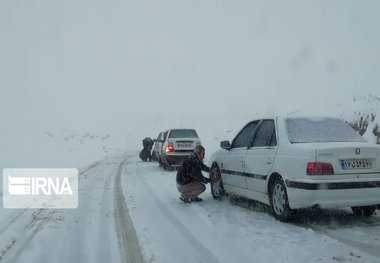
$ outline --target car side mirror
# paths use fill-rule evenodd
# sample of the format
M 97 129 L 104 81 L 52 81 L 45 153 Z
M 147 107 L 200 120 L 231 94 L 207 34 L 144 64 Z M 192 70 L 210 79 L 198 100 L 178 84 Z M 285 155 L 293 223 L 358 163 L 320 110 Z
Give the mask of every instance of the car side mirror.
M 220 142 L 220 147 L 224 149 L 229 150 L 231 146 L 229 141 L 227 140 L 223 141 Z

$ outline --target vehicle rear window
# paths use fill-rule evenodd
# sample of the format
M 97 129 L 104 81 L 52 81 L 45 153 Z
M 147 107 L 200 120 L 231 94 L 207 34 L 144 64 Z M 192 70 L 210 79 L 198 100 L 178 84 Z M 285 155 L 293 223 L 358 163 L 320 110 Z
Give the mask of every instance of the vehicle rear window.
M 285 118 L 287 132 L 290 143 L 299 143 L 322 142 L 365 142 L 365 139 L 361 136 L 352 128 L 342 120 L 338 119 L 330 118 Z
M 170 131 L 169 138 L 198 138 L 198 136 L 195 130 L 191 129 L 175 129 Z

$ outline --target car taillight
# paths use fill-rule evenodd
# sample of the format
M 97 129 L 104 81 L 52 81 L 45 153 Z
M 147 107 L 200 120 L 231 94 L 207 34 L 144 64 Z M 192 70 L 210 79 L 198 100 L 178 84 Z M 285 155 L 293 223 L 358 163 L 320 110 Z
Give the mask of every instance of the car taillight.
M 165 147 L 165 152 L 173 152 L 174 150 L 174 149 L 173 145 L 169 145 Z
M 308 162 L 307 165 L 307 172 L 306 170 L 307 175 L 332 175 L 334 174 L 334 170 L 332 164 L 330 163 L 311 162 L 310 162 Z

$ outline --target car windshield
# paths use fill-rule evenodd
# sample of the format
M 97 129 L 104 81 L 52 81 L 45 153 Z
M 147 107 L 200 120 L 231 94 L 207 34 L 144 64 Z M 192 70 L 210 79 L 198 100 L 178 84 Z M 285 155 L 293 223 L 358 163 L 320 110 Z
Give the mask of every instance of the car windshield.
M 195 130 L 193 129 L 174 129 L 176 130 L 171 130 L 170 135 L 169 133 L 169 138 L 198 138 L 198 136 Z
M 286 122 L 286 127 L 289 140 L 292 143 L 299 143 L 322 142 L 365 142 L 365 139 L 356 132 L 356 131 L 343 121 L 339 119 L 329 118 L 288 118 L 284 121 Z

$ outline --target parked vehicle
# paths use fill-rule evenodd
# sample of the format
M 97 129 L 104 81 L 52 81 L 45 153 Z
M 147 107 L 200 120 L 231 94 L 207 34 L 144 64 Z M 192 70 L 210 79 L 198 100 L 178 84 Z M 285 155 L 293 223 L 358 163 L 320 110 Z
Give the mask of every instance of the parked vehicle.
M 153 148 L 152 154 L 152 158 L 154 161 L 158 161 L 161 167 L 163 164 L 163 162 L 161 158 L 163 151 L 163 144 L 165 140 L 167 135 L 167 131 L 161 131 L 158 135 L 156 140 L 155 141 Z
M 286 221 L 291 219 L 297 209 L 312 207 L 330 208 L 351 207 L 354 214 L 361 216 L 371 216 L 380 202 L 380 146 L 366 142 L 358 133 L 342 120 L 333 118 L 275 117 L 255 120 L 246 124 L 233 140 L 231 144 L 227 141 L 221 141 L 221 148 L 210 157 L 211 168 L 217 167 L 217 173 L 210 174 L 212 196 L 219 200 L 225 193 L 246 197 L 270 205 L 275 218 L 281 221 Z
M 163 143 L 161 158 L 162 164 L 163 162 L 164 167 L 169 166 L 175 166 L 180 165 L 182 161 L 188 158 L 193 152 L 196 145 L 201 144 L 200 140 L 195 129 L 170 129 L 165 131 L 166 135 Z
M 153 146 L 154 142 L 150 137 L 147 137 L 142 140 L 143 148 L 140 153 L 139 156 L 143 161 L 151 161 L 152 159 L 151 151 Z

